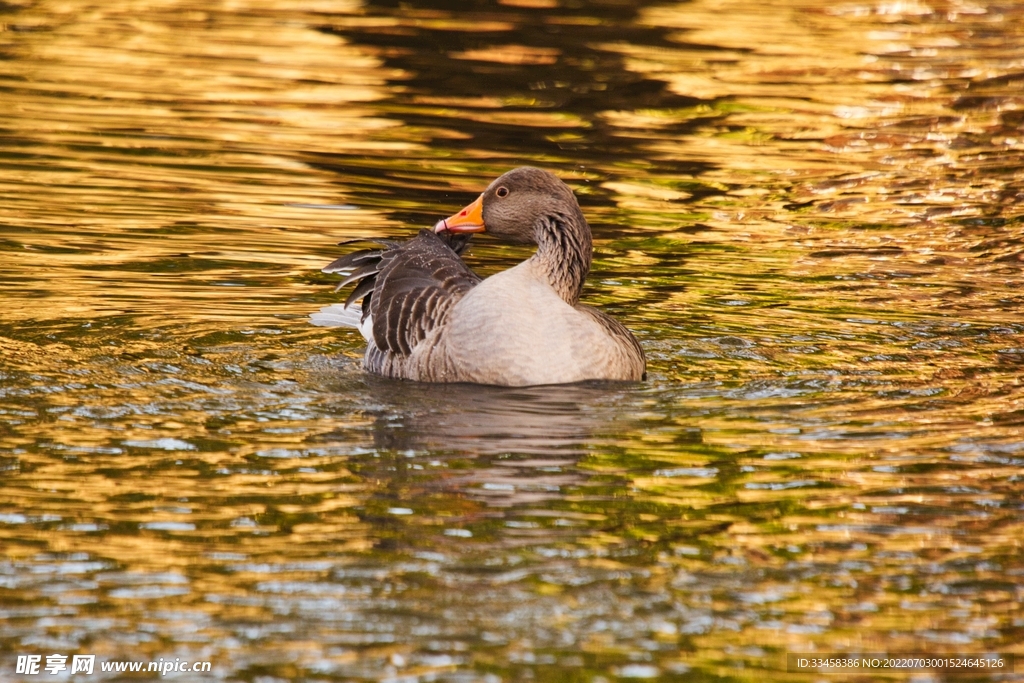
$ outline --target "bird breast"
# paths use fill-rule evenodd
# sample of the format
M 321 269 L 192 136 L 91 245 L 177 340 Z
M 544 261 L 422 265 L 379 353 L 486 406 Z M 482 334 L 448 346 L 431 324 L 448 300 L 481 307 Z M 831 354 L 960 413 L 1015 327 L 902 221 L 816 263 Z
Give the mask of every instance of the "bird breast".
M 525 385 L 573 382 L 601 376 L 600 368 L 615 354 L 606 331 L 590 316 L 578 311 L 560 298 L 551 286 L 539 278 L 533 262 L 527 261 L 513 268 L 489 277 L 468 293 L 453 309 L 444 337 L 446 355 L 464 381 L 521 386 Z

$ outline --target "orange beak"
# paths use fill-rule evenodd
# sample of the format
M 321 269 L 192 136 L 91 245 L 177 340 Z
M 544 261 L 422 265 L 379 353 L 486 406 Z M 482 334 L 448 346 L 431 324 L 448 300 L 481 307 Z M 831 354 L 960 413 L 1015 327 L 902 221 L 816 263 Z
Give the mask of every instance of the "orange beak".
M 481 232 L 485 230 L 485 226 L 482 213 L 483 207 L 483 194 L 459 212 L 445 219 L 438 221 L 434 228 L 435 233 L 446 231 L 454 233 L 468 233 Z

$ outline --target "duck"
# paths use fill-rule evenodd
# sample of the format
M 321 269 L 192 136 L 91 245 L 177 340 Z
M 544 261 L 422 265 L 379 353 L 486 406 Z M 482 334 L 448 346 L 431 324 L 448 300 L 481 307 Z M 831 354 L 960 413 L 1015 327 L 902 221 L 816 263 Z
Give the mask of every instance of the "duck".
M 431 383 L 467 383 L 514 387 L 565 384 L 597 380 L 636 382 L 646 379 L 646 359 L 640 343 L 624 325 L 596 308 L 579 303 L 592 260 L 592 233 L 573 191 L 551 171 L 525 165 L 502 174 L 465 208 L 405 241 L 372 239 L 373 247 L 348 253 L 323 268 L 323 272 L 345 275 L 337 290 L 350 284 L 356 285 L 344 304 L 328 305 L 310 317 L 314 325 L 358 328 L 367 343 L 363 361 L 364 370 L 385 377 Z M 471 237 L 482 232 L 509 243 L 535 245 L 533 256 L 508 269 L 482 279 L 461 259 Z

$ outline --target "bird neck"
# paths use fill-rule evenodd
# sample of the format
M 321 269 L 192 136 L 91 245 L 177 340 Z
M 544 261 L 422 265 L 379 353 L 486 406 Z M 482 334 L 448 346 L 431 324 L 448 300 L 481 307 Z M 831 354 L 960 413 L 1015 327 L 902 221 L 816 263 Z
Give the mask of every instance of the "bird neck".
M 582 214 L 577 210 L 574 215 L 558 214 L 544 216 L 538 223 L 536 232 L 538 248 L 536 254 L 532 257 L 549 283 L 562 299 L 571 305 L 575 305 L 579 300 L 585 279 L 589 271 L 592 255 L 592 238 L 590 228 Z

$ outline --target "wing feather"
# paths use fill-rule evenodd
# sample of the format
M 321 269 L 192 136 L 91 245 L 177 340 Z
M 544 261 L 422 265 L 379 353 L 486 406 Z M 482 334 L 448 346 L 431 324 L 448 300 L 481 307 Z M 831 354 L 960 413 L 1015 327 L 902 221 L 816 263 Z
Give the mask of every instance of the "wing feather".
M 398 243 L 388 240 L 375 240 L 362 239 L 358 240 L 350 240 L 339 243 L 340 246 L 360 242 L 371 243 L 379 246 L 375 249 L 367 249 L 355 251 L 340 257 L 323 268 L 321 272 L 331 274 L 350 270 L 366 262 L 378 260 L 383 251 L 396 245 Z
M 452 306 L 482 279 L 466 266 L 459 255 L 467 246 L 470 235 L 437 234 L 423 229 L 415 238 L 404 242 L 385 240 L 362 240 L 378 245 L 377 249 L 360 250 L 341 257 L 324 268 L 324 272 L 343 273 L 345 277 L 339 287 L 355 282 L 356 286 L 346 300 L 345 306 L 362 299 L 363 319 L 371 317 L 373 341 L 378 350 L 406 357 L 419 342 L 444 323 Z
M 358 280 L 361 280 L 371 275 L 378 273 L 380 268 L 379 256 L 376 260 L 372 260 L 356 268 L 347 277 L 346 276 L 336 288 L 337 291 L 349 284 Z
M 370 306 L 372 296 L 376 283 L 375 278 L 371 277 L 359 282 L 347 298 L 344 305 L 348 307 L 354 302 L 363 299 L 367 297 L 371 297 L 371 299 L 365 300 L 362 307 L 362 319 L 365 319 L 371 313 Z

